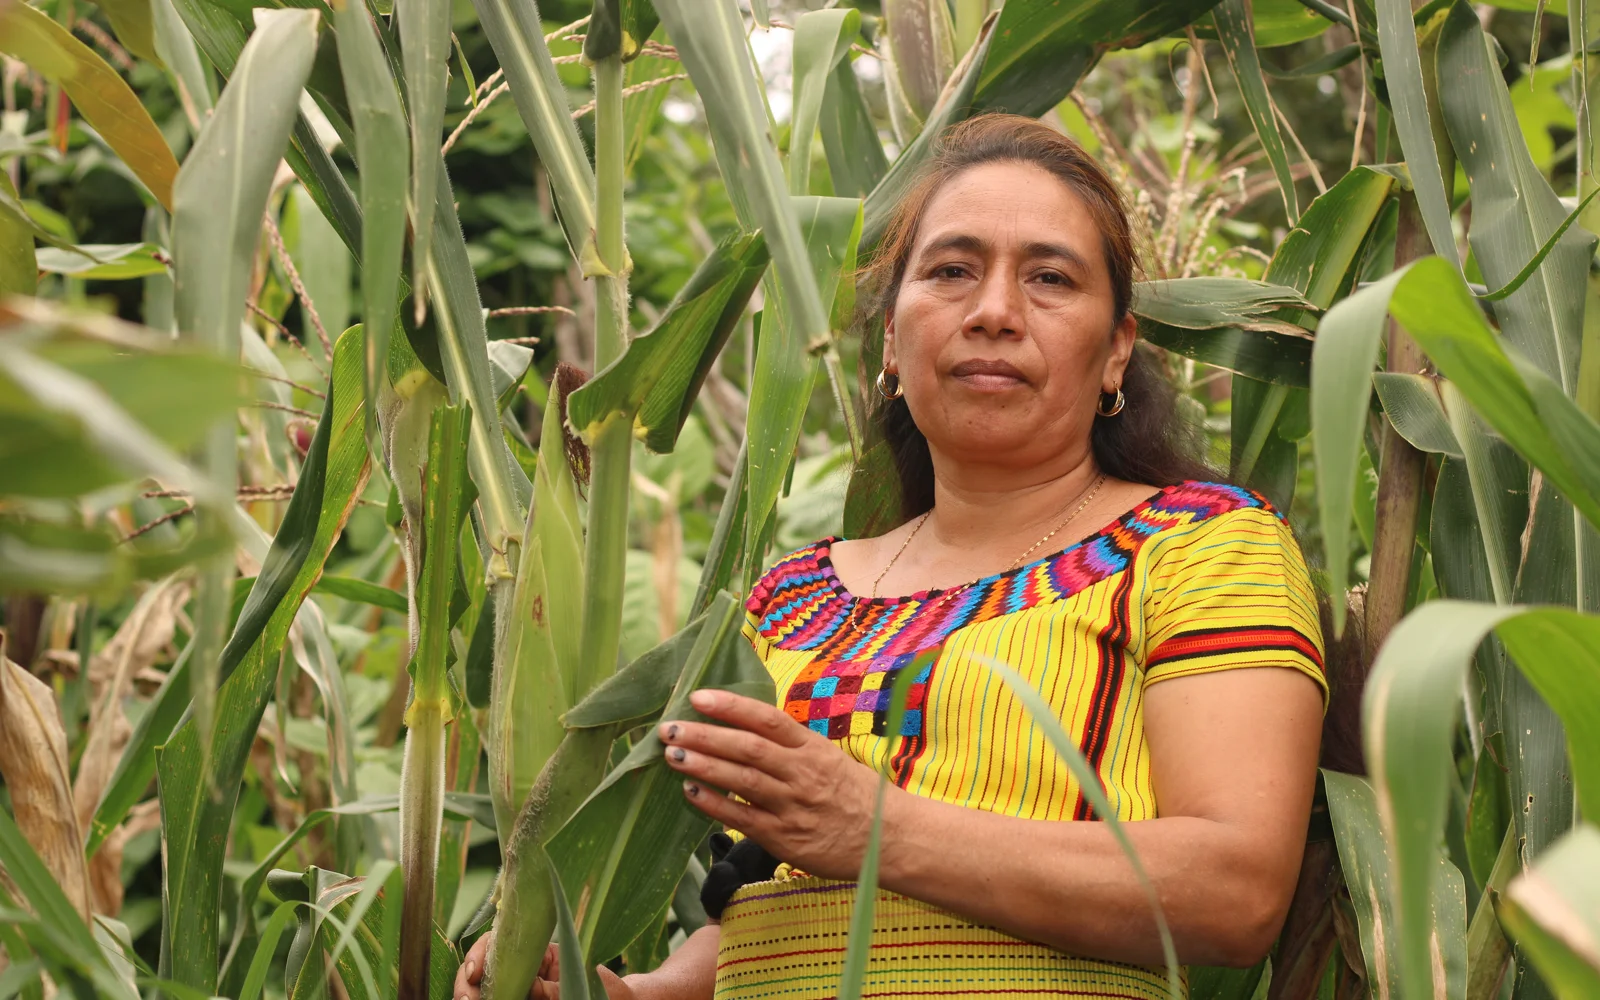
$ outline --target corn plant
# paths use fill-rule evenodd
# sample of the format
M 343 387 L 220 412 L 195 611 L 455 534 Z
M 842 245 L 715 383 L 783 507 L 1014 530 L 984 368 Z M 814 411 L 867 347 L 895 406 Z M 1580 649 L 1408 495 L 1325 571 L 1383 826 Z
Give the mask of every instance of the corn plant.
M 124 248 L 78 247 L 40 224 L 0 179 L 0 288 L 18 294 L 0 312 L 1 585 L 108 599 L 149 578 L 143 622 L 193 578 L 187 645 L 118 756 L 100 749 L 97 785 L 74 788 L 51 693 L 0 661 L 0 763 L 16 819 L 0 811 L 0 943 L 12 964 L 79 993 L 260 996 L 286 933 L 285 996 L 320 996 L 331 973 L 351 996 L 446 996 L 458 957 L 439 926 L 458 890 L 466 821 L 493 827 L 501 850 L 487 991 L 522 997 L 553 934 L 569 969 L 658 960 L 668 920 L 692 930 L 694 852 L 710 828 L 663 766 L 651 723 L 688 716 L 687 692 L 711 685 L 771 698 L 770 682 L 740 636 L 740 600 L 768 554 L 814 384 L 826 380 L 857 462 L 844 513 L 849 535 L 889 523 L 898 508 L 885 448 L 864 428 L 841 343 L 856 308 L 852 275 L 944 128 L 978 112 L 1050 113 L 1108 50 L 1180 33 L 1221 50 L 1292 226 L 1259 278 L 1180 277 L 1141 283 L 1134 304 L 1148 342 L 1233 375 L 1230 472 L 1289 510 L 1308 434 L 1327 582 L 1342 626 L 1353 565 L 1369 566 L 1355 606 L 1376 661 L 1367 689 L 1365 739 L 1372 775 L 1324 774 L 1330 839 L 1316 843 L 1271 970 L 1192 970 L 1192 995 L 1312 997 L 1326 978 L 1341 996 L 1591 996 L 1600 991 L 1597 784 L 1600 349 L 1591 350 L 1594 162 L 1587 3 L 1569 4 L 1581 200 L 1560 198 L 1529 157 L 1490 40 L 1466 2 L 1197 0 L 885 0 L 882 20 L 839 6 L 796 18 L 789 128 L 775 129 L 735 0 L 596 0 L 585 22 L 547 34 L 534 3 L 473 0 L 502 82 L 535 147 L 573 267 L 593 286 L 592 375 L 558 369 L 532 442 L 508 408 L 533 375 L 527 348 L 491 339 L 440 141 L 452 43 L 445 0 L 237 10 L 201 0 L 110 7 L 122 45 L 165 68 L 194 109 L 194 142 L 181 164 L 117 71 L 48 15 L 20 1 L 0 8 L 0 48 L 52 82 L 151 197 L 151 240 Z M 760 285 L 762 304 L 741 446 L 685 629 L 631 663 L 619 662 L 635 441 L 667 454 Z M 361 323 L 307 347 L 327 374 L 272 535 L 241 506 L 238 408 L 269 396 L 275 358 L 245 319 L 265 256 L 280 161 L 359 265 Z M 738 230 L 715 244 L 658 319 L 634 329 L 625 203 L 630 165 L 661 106 L 642 57 L 671 52 L 697 93 Z M 1265 72 L 1275 35 L 1302 37 L 1340 21 L 1376 92 L 1405 163 L 1362 162 L 1310 199 Z M 402 790 L 391 799 L 356 794 L 337 663 L 314 591 L 404 611 L 409 631 Z M 335 794 L 223 891 L 241 779 L 259 732 L 284 721 L 283 663 L 315 679 L 325 711 Z M 159 792 L 164 882 L 160 966 L 141 970 L 87 897 L 90 874 L 154 779 Z M 325 573 L 330 555 L 371 479 L 388 480 L 405 592 Z M 146 308 L 147 330 L 32 299 L 40 271 L 170 281 L 171 309 Z M 194 526 L 128 546 L 88 512 L 133 499 L 151 481 L 192 501 Z M 592 87 L 593 142 L 586 148 L 549 45 L 580 32 Z M 897 157 L 888 157 L 850 63 L 868 45 L 883 60 Z M 279 870 L 291 850 L 327 829 L 336 869 Z M 1458 159 L 1470 188 L 1469 268 L 1455 242 L 1451 182 Z M 352 188 L 301 104 L 307 95 L 355 158 Z M 488 760 L 488 796 L 452 792 L 481 749 Z M 398 840 L 385 860 L 372 817 L 398 811 Z M 259 924 L 262 891 L 281 901 Z

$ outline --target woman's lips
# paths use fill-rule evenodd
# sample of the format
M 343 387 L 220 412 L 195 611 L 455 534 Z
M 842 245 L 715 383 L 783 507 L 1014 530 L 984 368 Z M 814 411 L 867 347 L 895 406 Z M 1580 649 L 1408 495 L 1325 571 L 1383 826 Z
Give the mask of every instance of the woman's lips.
M 1002 391 L 1026 384 L 1027 380 L 1020 370 L 1008 362 L 996 359 L 974 359 L 958 363 L 951 371 L 951 375 L 971 388 L 981 391 Z

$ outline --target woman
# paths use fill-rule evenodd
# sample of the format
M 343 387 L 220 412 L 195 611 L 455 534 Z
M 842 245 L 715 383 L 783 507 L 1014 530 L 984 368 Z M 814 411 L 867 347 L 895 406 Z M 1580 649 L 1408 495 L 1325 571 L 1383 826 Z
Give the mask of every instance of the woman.
M 828 997 L 837 991 L 853 898 L 883 770 L 893 779 L 884 809 L 879 898 L 865 996 L 1167 997 L 1157 925 L 1132 868 L 1064 765 L 987 662 L 1007 663 L 1043 696 L 1093 767 L 1157 889 L 1182 962 L 1249 966 L 1266 954 L 1286 914 L 1305 842 L 1326 692 L 1317 602 L 1303 559 L 1283 518 L 1254 493 L 1211 482 L 1186 454 L 1171 390 L 1133 341 L 1134 237 L 1113 183 L 1072 140 L 1033 120 L 991 114 L 953 128 L 926 177 L 901 205 L 867 275 L 883 297 L 885 329 L 878 426 L 897 458 L 906 522 L 876 539 L 824 540 L 781 558 L 751 592 L 746 632 L 777 682 L 777 707 L 723 692 L 696 692 L 694 706 L 725 725 L 670 723 L 660 733 L 690 802 L 783 861 L 772 879 L 741 886 L 716 923 L 699 930 L 654 973 L 605 979 L 611 998 Z M 917 660 L 900 741 L 885 734 L 887 689 Z M 474 996 L 483 947 L 470 952 L 457 993 Z

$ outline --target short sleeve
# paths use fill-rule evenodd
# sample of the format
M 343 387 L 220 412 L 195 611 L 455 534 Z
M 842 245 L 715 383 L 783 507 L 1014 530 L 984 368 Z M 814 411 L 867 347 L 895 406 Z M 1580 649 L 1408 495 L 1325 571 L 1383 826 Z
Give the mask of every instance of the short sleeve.
M 1302 554 L 1287 524 L 1269 507 L 1252 507 L 1230 511 L 1184 527 L 1171 529 L 1153 538 L 1145 605 L 1144 684 L 1231 669 L 1266 667 L 1295 669 L 1315 680 L 1327 701 L 1322 638 L 1316 595 Z

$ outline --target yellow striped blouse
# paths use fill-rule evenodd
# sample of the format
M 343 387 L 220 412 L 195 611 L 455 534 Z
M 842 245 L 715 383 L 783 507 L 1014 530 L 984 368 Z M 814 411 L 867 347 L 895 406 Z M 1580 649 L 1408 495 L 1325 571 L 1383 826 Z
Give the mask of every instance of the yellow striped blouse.
M 1093 810 L 1073 776 L 987 661 L 1005 662 L 1041 694 L 1091 766 L 1120 821 L 1157 817 L 1142 710 L 1145 687 L 1166 679 L 1242 667 L 1280 667 L 1303 671 L 1325 689 L 1317 605 L 1305 563 L 1284 519 L 1255 493 L 1223 484 L 1191 482 L 1165 488 L 1088 539 L 1029 565 L 947 591 L 928 591 L 902 598 L 859 598 L 846 591 L 831 567 L 829 538 L 781 558 L 751 591 L 745 633 L 772 674 L 784 711 L 916 795 L 1016 817 L 1055 820 L 1093 820 Z M 1066 996 L 1157 1000 L 1168 996 L 1163 972 L 1067 956 L 892 893 L 880 892 L 866 996 Z M 724 912 L 717 997 L 831 997 L 838 985 L 853 885 L 800 876 L 743 887 Z M 898 742 L 886 738 L 887 697 L 901 669 L 915 668 Z

